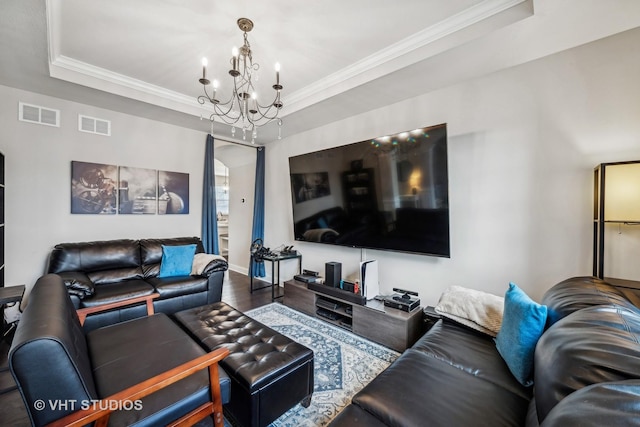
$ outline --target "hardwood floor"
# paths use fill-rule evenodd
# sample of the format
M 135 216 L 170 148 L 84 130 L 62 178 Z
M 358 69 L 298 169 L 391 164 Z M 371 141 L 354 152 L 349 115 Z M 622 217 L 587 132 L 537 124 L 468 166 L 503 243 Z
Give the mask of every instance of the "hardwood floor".
M 223 286 L 222 300 L 241 311 L 245 311 L 271 303 L 271 292 L 270 288 L 261 289 L 250 293 L 249 289 L 250 283 L 248 276 L 231 271 L 227 271 Z M 26 426 L 30 426 L 29 418 L 18 390 L 15 390 L 10 392 L 0 395 L 0 425 L 17 427 Z M 4 341 L 0 340 L 0 369 L 8 366 L 7 354 L 10 346 Z M 8 370 L 0 373 L 0 389 L 15 385 L 10 372 Z M 266 283 L 254 280 L 254 289 L 266 285 Z M 282 288 L 276 291 L 283 292 Z

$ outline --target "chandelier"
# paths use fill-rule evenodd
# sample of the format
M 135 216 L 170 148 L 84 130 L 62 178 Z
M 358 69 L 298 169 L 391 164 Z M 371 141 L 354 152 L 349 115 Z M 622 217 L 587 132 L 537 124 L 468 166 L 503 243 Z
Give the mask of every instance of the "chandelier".
M 280 83 L 280 64 L 276 62 L 275 67 L 276 76 L 275 83 L 272 87 L 275 91 L 275 98 L 268 104 L 260 104 L 254 86 L 254 81 L 258 80 L 260 65 L 253 62 L 252 52 L 248 38 L 248 34 L 253 28 L 253 22 L 246 18 L 240 18 L 237 22 L 239 28 L 244 34 L 244 42 L 240 49 L 233 47 L 232 52 L 232 57 L 230 61 L 231 68 L 229 72 L 233 79 L 233 92 L 229 100 L 223 102 L 216 98 L 219 84 L 217 80 L 209 81 L 206 75 L 207 59 L 203 58 L 202 63 L 203 67 L 202 76 L 198 81 L 203 85 L 204 95 L 198 96 L 198 101 L 202 106 L 207 102 L 213 105 L 213 112 L 209 118 L 213 123 L 218 116 L 224 123 L 232 126 L 231 133 L 235 137 L 236 127 L 241 127 L 244 141 L 247 137 L 248 132 L 251 136 L 251 142 L 255 143 L 257 136 L 257 128 L 277 119 L 278 129 L 278 139 L 281 139 L 281 133 L 282 119 L 277 117 L 283 105 L 280 96 L 283 87 Z M 212 90 L 207 88 L 212 85 Z

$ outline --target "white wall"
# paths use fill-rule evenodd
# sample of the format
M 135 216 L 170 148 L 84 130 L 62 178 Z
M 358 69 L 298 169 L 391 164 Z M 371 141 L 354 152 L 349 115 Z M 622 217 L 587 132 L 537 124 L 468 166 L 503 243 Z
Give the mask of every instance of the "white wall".
M 637 51 L 640 30 L 625 33 L 511 69 L 489 75 L 289 137 L 268 147 L 267 156 L 266 241 L 294 243 L 303 254 L 304 268 L 323 271 L 325 261 L 343 262 L 343 277 L 355 271 L 361 258 L 379 259 L 382 292 L 398 287 L 419 291 L 423 305 L 435 305 L 441 292 L 449 285 L 461 285 L 502 295 L 510 280 L 515 282 L 538 301 L 547 288 L 572 275 L 591 275 L 592 223 L 592 173 L 594 165 L 604 161 L 640 159 L 640 56 Z M 292 219 L 287 160 L 289 156 L 444 122 L 448 123 L 449 141 L 449 179 L 451 231 L 451 259 L 369 250 L 361 254 L 359 250 L 293 241 Z M 636 240 L 634 252 L 618 254 L 630 260 L 638 256 L 640 245 Z
M 29 290 L 38 277 L 45 272 L 49 252 L 56 243 L 121 238 L 201 236 L 201 215 L 203 159 L 206 134 L 175 126 L 11 88 L 0 86 L 0 149 L 5 155 L 6 190 L 5 285 L 26 284 Z M 70 181 L 72 160 L 181 172 L 190 174 L 190 214 L 184 215 L 70 215 Z M 57 128 L 18 121 L 18 101 L 61 110 L 61 126 Z M 78 113 L 112 121 L 112 137 L 107 137 L 77 131 Z

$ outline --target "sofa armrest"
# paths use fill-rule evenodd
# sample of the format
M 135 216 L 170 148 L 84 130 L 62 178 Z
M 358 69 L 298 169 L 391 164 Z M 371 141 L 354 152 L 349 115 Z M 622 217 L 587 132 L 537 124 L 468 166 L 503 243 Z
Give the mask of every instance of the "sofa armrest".
M 123 300 L 111 303 L 95 306 L 83 308 L 76 310 L 81 325 L 83 325 L 88 315 L 121 307 L 136 304 L 142 302 L 146 302 L 147 310 L 147 314 L 150 315 L 154 314 L 153 300 L 161 295 L 157 293 L 153 293 L 153 294 L 136 297 Z
M 94 294 L 95 290 L 94 284 L 84 272 L 76 271 L 66 271 L 64 272 L 56 273 L 61 277 L 69 294 L 76 296 L 80 299 L 83 299 Z
M 199 371 L 208 368 L 210 380 L 211 400 L 185 415 L 175 422 L 174 425 L 192 425 L 208 416 L 213 415 L 215 427 L 220 427 L 224 426 L 222 410 L 222 398 L 220 389 L 218 369 L 218 362 L 229 354 L 229 350 L 225 348 L 220 348 L 190 361 L 96 402 L 89 408 L 74 412 L 48 425 L 52 427 L 63 426 L 83 426 L 96 420 L 95 426 L 107 426 L 110 414 L 119 407 L 123 407 L 129 403 L 143 398 Z M 117 406 L 113 402 L 118 402 Z

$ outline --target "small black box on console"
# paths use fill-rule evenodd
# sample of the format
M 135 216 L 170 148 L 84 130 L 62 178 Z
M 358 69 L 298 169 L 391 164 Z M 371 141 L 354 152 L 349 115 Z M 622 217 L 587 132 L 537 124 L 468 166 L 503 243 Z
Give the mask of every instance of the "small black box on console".
M 341 278 L 341 262 L 327 262 L 325 265 L 325 285 L 333 287 L 339 287 Z
M 395 295 L 384 298 L 384 305 L 388 307 L 395 308 L 403 311 L 410 312 L 419 306 L 421 300 L 417 298 L 413 298 L 406 296 L 402 296 L 396 293 Z

